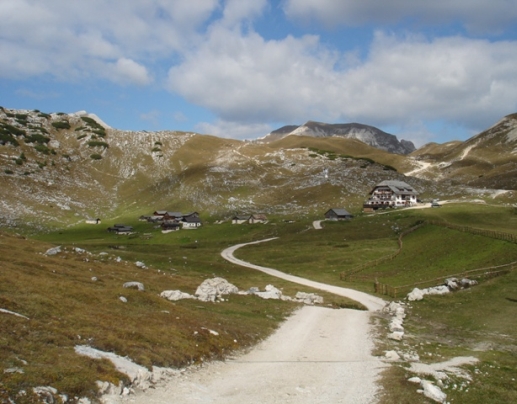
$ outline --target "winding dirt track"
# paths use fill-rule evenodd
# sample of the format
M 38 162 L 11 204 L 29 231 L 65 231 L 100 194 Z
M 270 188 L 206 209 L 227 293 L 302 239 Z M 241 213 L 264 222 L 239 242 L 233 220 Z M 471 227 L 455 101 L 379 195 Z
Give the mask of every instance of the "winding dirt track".
M 316 282 L 286 274 L 276 270 L 246 263 L 233 257 L 233 252 L 246 244 L 241 244 L 222 251 L 223 258 L 239 265 L 244 265 L 290 281 L 349 297 L 362 303 L 372 311 L 362 311 L 343 309 L 339 310 L 305 305 L 292 316 L 271 336 L 248 353 L 222 362 L 209 363 L 200 368 L 185 372 L 153 390 L 127 397 L 124 401 L 139 404 L 159 404 L 172 403 L 192 404 L 196 403 L 231 404 L 255 403 L 268 404 L 330 404 L 339 403 L 360 404 L 375 403 L 378 391 L 376 381 L 385 364 L 371 355 L 373 344 L 370 333 L 370 312 L 379 309 L 385 304 L 382 300 L 364 293 Z
M 223 258 L 235 264 L 258 270 L 266 273 L 272 276 L 293 282 L 299 284 L 322 290 L 342 296 L 348 297 L 361 303 L 366 306 L 368 310 L 373 311 L 381 309 L 385 304 L 384 300 L 368 294 L 350 289 L 335 286 L 313 281 L 307 279 L 284 273 L 275 269 L 264 267 L 246 262 L 236 258 L 232 255 L 237 249 L 249 244 L 255 244 L 274 240 L 276 238 L 271 238 L 254 242 L 241 244 L 236 245 L 223 250 L 221 254 Z

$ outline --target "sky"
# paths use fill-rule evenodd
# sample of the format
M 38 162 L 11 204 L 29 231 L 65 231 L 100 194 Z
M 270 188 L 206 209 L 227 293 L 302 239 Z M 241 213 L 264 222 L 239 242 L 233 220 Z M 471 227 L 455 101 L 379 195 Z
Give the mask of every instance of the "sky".
M 426 143 L 468 139 L 493 125 L 506 115 L 517 112 L 517 0 L 152 0 L 0 0 L 0 105 L 7 108 L 71 113 L 83 110 L 97 115 L 111 127 L 126 130 L 180 130 L 237 139 L 256 139 L 284 125 L 300 125 L 310 120 L 328 123 L 359 123 L 371 125 L 421 146 Z

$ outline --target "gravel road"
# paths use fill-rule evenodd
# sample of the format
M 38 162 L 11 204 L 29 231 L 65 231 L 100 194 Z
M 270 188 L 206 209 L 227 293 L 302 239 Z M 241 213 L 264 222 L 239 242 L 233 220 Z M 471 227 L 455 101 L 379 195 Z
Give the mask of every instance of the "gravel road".
M 123 402 L 139 404 L 191 403 L 236 404 L 258 403 L 265 404 L 289 404 L 342 403 L 359 404 L 376 402 L 377 387 L 376 380 L 387 365 L 371 355 L 373 344 L 371 336 L 370 312 L 345 309 L 338 310 L 313 306 L 304 306 L 293 314 L 274 334 L 247 353 L 221 362 L 213 362 L 198 368 L 188 370 L 154 389 L 126 397 Z M 268 268 L 253 266 L 251 267 L 291 281 L 348 296 L 359 301 L 373 311 L 385 305 L 382 300 L 364 293 L 311 281 L 293 276 Z M 222 253 L 223 257 L 241 265 L 251 265 L 233 258 L 233 252 L 242 244 L 228 249 Z

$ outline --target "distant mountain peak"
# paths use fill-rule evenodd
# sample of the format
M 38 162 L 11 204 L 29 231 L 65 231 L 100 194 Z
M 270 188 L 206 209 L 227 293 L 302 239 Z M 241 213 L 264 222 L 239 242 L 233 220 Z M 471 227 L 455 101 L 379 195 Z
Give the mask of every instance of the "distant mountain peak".
M 395 135 L 392 135 L 372 126 L 358 123 L 335 124 L 331 124 L 313 121 L 308 121 L 301 126 L 292 125 L 288 125 L 271 132 L 261 140 L 268 142 L 280 139 L 286 136 L 292 136 L 331 137 L 335 136 L 358 140 L 373 147 L 392 153 L 405 155 L 417 150 L 411 141 L 403 140 L 399 141 Z

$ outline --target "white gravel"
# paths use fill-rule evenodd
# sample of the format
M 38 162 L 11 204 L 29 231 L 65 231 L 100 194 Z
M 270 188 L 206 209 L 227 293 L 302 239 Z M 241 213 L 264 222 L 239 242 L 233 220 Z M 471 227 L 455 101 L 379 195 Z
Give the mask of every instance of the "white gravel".
M 304 306 L 296 312 L 271 336 L 249 352 L 223 362 L 212 362 L 198 368 L 193 368 L 171 378 L 165 383 L 145 392 L 139 392 L 121 399 L 124 403 L 149 404 L 182 403 L 241 404 L 245 403 L 282 404 L 348 403 L 352 404 L 375 403 L 378 390 L 376 383 L 381 371 L 388 365 L 372 355 L 373 343 L 371 336 L 370 312 L 345 309 L 334 309 L 312 306 Z M 252 266 L 256 269 L 299 283 L 353 298 L 364 304 L 372 311 L 383 307 L 384 301 L 373 296 L 352 290 L 319 283 L 296 277 L 268 268 Z M 225 250 L 222 254 L 225 258 L 237 262 L 232 253 L 243 244 Z M 248 263 L 238 262 L 242 266 Z
M 189 403 L 214 403 L 237 404 L 248 403 L 281 404 L 348 403 L 352 404 L 374 403 L 377 390 L 376 381 L 385 364 L 371 355 L 373 345 L 369 335 L 369 313 L 347 309 L 337 310 L 312 306 L 304 306 L 293 315 L 269 338 L 261 343 L 250 352 L 224 362 L 212 362 L 200 368 L 190 370 L 169 380 L 165 385 L 126 398 L 125 402 L 140 404 Z

